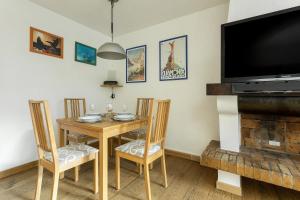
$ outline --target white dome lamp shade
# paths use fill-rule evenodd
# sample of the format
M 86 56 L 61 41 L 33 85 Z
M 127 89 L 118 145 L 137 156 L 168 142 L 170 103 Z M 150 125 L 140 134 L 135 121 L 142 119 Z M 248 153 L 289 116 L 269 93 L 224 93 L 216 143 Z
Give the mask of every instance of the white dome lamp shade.
M 111 2 L 111 32 L 112 42 L 107 42 L 98 48 L 97 52 L 97 56 L 104 59 L 113 60 L 118 60 L 125 59 L 126 57 L 126 53 L 122 46 L 117 43 L 114 43 L 113 41 L 114 37 L 113 20 L 113 11 L 114 3 L 118 2 L 118 0 L 107 0 Z
M 104 59 L 114 60 L 118 60 L 125 59 L 126 57 L 126 53 L 125 51 L 119 44 L 111 42 L 108 42 L 104 44 L 97 50 L 97 56 Z

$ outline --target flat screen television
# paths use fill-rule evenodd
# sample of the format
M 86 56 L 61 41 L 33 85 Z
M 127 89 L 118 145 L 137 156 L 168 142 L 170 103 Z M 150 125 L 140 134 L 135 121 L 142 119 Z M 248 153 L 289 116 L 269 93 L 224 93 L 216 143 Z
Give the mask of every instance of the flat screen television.
M 300 7 L 298 7 L 289 9 L 238 21 L 225 24 L 222 25 L 222 83 L 245 82 L 282 78 L 300 77 Z

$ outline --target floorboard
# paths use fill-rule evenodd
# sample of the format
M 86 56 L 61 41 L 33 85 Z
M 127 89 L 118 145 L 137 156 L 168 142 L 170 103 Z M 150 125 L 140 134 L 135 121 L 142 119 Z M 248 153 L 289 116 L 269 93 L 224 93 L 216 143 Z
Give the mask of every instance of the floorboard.
M 243 193 L 243 197 L 236 196 L 216 189 L 215 185 L 217 178 L 217 171 L 206 167 L 202 167 L 196 162 L 170 156 L 167 156 L 167 169 L 169 188 L 164 188 L 162 184 L 163 182 L 160 169 L 160 162 L 155 163 L 153 170 L 150 172 L 151 182 L 152 197 L 156 200 L 170 199 L 175 200 L 257 200 L 277 200 L 281 199 L 288 200 L 293 200 L 300 199 L 300 192 L 246 178 L 242 178 Z M 121 190 L 117 192 L 114 188 L 115 175 L 114 172 L 114 159 L 112 158 L 109 163 L 109 198 L 115 200 L 140 200 L 145 199 L 144 181 L 143 176 L 139 176 L 135 171 L 137 166 L 132 162 L 121 161 Z M 93 200 L 99 198 L 92 193 L 93 184 L 92 177 L 92 165 L 88 164 L 81 167 L 80 174 L 80 178 L 78 183 L 73 182 L 73 171 L 66 172 L 66 178 L 59 182 L 59 186 L 58 199 L 63 200 Z M 31 169 L 31 170 L 0 180 L 0 199 L 17 200 L 27 200 L 33 199 L 37 175 L 37 169 Z M 52 175 L 45 170 L 43 182 L 41 199 L 49 199 L 52 183 Z

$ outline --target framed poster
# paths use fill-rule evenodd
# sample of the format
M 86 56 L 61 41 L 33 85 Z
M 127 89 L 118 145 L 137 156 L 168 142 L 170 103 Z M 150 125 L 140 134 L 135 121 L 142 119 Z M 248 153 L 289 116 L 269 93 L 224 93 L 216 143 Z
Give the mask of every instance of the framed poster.
M 165 40 L 159 42 L 159 62 L 160 68 L 160 81 L 176 80 L 187 79 L 188 77 L 188 44 L 187 35 L 183 35 L 185 36 L 181 36 Z
M 30 27 L 30 51 L 35 53 L 42 54 L 50 56 L 57 57 L 62 59 L 63 57 L 63 44 L 64 40 L 62 37 L 34 28 L 35 27 Z
M 79 62 L 96 66 L 97 64 L 97 59 L 96 52 L 97 54 L 97 49 L 81 43 L 77 42 L 75 42 L 75 61 Z
M 142 46 L 135 47 L 128 49 L 126 49 L 126 56 L 127 54 L 126 63 L 126 83 L 133 83 L 142 82 L 146 82 L 146 61 L 147 49 L 146 45 L 142 45 Z

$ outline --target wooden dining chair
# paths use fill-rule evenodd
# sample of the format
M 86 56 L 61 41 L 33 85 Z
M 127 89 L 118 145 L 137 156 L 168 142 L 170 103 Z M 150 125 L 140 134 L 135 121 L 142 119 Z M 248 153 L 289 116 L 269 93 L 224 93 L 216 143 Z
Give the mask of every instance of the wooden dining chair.
M 150 111 L 150 104 L 153 102 L 154 98 L 137 98 L 136 115 L 140 117 L 149 117 Z M 122 140 L 130 141 L 134 139 L 134 140 L 141 139 L 145 139 L 146 131 L 146 129 L 144 128 L 138 130 L 132 131 L 129 132 L 121 135 L 119 135 L 119 140 L 118 142 L 120 146 L 122 142 Z
M 136 113 L 136 115 L 143 118 L 148 117 L 149 117 L 150 113 L 150 106 L 152 102 L 153 104 L 154 98 L 137 98 Z M 122 143 L 122 141 L 129 141 L 141 139 L 145 139 L 146 131 L 146 130 L 147 129 L 143 128 L 138 130 L 128 132 L 124 134 L 118 136 L 118 141 L 119 147 Z M 142 173 L 140 165 L 137 164 L 138 170 L 140 175 Z M 154 168 L 153 167 L 153 164 L 151 162 L 150 169 Z M 111 145 L 111 149 L 113 148 Z M 112 144 L 111 142 L 110 144 Z M 111 151 L 112 153 L 112 150 Z
M 48 170 L 53 173 L 53 185 L 51 197 L 52 200 L 57 200 L 57 195 L 59 178 L 59 174 L 65 171 L 90 161 L 94 161 L 94 193 L 98 193 L 98 149 L 88 146 L 84 144 L 71 144 L 57 149 L 55 138 L 51 116 L 47 101 L 36 101 L 30 100 L 29 103 L 34 132 L 38 153 L 38 177 L 36 190 L 35 195 L 35 200 L 40 199 L 42 184 L 43 172 L 44 168 Z
M 65 98 L 64 100 L 65 118 L 77 118 L 86 114 L 86 102 L 85 98 Z M 77 143 L 81 143 L 88 144 L 89 141 L 95 140 L 95 139 L 82 134 L 77 133 L 73 132 L 66 131 L 66 144 L 70 144 L 70 142 Z M 75 166 L 74 171 L 75 182 L 78 182 L 79 178 L 79 173 L 80 167 L 76 167 Z M 60 177 L 63 178 L 63 176 Z
M 145 190 L 146 188 L 147 199 L 151 200 L 150 178 L 149 173 L 149 164 L 156 160 L 160 158 L 161 160 L 161 168 L 164 180 L 164 186 L 167 187 L 167 179 L 165 159 L 165 151 L 164 147 L 170 106 L 170 100 L 158 100 L 155 108 L 156 112 L 153 112 L 153 101 L 150 102 L 148 122 L 145 140 L 135 140 L 120 146 L 115 149 L 116 153 L 115 159 L 116 165 L 116 189 L 119 190 L 120 188 L 120 158 L 126 159 L 137 163 L 144 166 Z M 152 113 L 156 113 L 155 116 L 152 117 Z
M 86 102 L 85 98 L 65 98 L 64 100 L 65 118 L 77 118 L 86 114 Z M 67 135 L 66 142 L 68 145 L 70 142 L 79 143 L 83 143 L 87 144 L 88 141 L 94 140 L 94 139 L 85 135 L 76 133 L 71 133 L 67 131 Z

